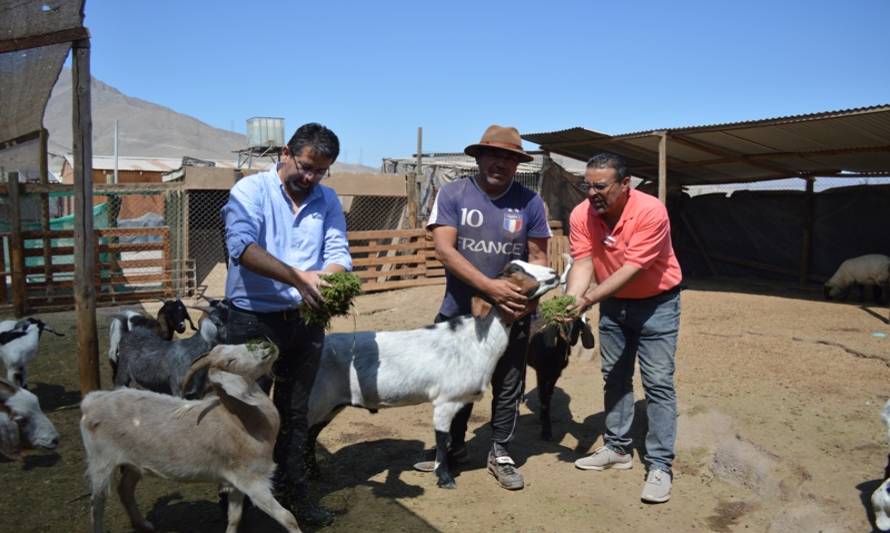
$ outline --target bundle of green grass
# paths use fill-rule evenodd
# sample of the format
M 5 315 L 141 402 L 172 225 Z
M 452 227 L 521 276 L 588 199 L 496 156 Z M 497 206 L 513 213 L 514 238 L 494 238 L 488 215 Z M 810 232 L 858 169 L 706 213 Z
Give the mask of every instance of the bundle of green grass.
M 538 311 L 545 324 L 543 325 L 563 324 L 567 321 L 578 317 L 576 310 L 569 311 L 568 307 L 575 303 L 575 297 L 570 295 L 562 295 L 547 300 L 540 303 Z
M 318 309 L 314 309 L 304 303 L 301 306 L 300 313 L 308 325 L 321 326 L 326 329 L 330 327 L 331 319 L 335 316 L 344 316 L 348 314 L 353 304 L 354 298 L 361 293 L 361 281 L 355 274 L 347 272 L 339 272 L 320 276 L 330 285 L 319 289 L 323 300 Z

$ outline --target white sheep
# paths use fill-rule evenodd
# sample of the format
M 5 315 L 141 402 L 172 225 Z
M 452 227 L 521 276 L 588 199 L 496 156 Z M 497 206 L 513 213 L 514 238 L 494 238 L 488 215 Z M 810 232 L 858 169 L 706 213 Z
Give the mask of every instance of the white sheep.
M 385 407 L 412 405 L 428 402 L 433 404 L 433 421 L 436 439 L 436 471 L 439 487 L 454 488 L 455 482 L 448 469 L 447 458 L 450 425 L 458 410 L 465 404 L 479 400 L 489 385 L 496 364 L 505 351 L 508 343 L 511 325 L 503 320 L 495 307 L 478 297 L 473 297 L 473 316 L 458 317 L 449 321 L 409 331 L 367 332 L 333 334 L 327 335 L 318 373 L 310 395 L 308 420 L 310 428 L 305 457 L 311 472 L 315 470 L 314 446 L 318 433 L 344 407 L 350 405 L 374 410 Z M 501 276 L 510 278 L 531 299 L 536 299 L 557 286 L 559 279 L 552 269 L 515 260 L 504 269 Z
M 25 319 L 16 321 L 9 320 L 0 322 L 0 356 L 6 369 L 7 379 L 23 388 L 27 388 L 27 364 L 37 355 L 40 336 L 45 331 L 51 332 L 58 336 L 65 335 L 55 331 L 39 319 L 30 317 Z
M 31 448 L 39 448 L 53 450 L 57 447 L 59 440 L 59 435 L 52 423 L 42 411 L 37 398 L 33 393 L 10 382 L 0 378 L 0 454 L 11 459 L 21 459 L 21 450 Z
M 882 531 L 886 531 L 890 530 L 890 454 L 888 454 L 888 462 L 884 472 L 884 482 L 872 493 L 871 498 L 872 507 L 875 515 L 876 526 Z M 888 400 L 882 410 L 881 416 L 887 428 L 887 435 L 889 441 L 890 439 L 890 400 Z
M 255 344 L 219 345 L 194 363 L 188 373 L 185 383 L 200 370 L 209 366 L 208 379 L 215 393 L 200 400 L 191 401 L 147 391 L 124 388 L 90 393 L 82 400 L 80 428 L 87 457 L 87 474 L 91 483 L 92 501 L 91 521 L 94 533 L 102 533 L 104 508 L 111 480 L 117 470 L 122 471 L 117 492 L 136 530 L 151 530 L 152 526 L 140 513 L 135 500 L 135 487 L 144 473 L 179 481 L 224 483 L 234 488 L 228 498 L 228 533 L 235 533 L 242 514 L 243 495 L 249 496 L 253 503 L 292 533 L 301 531 L 294 516 L 277 502 L 271 493 L 271 477 L 274 471 L 273 451 L 280 424 L 278 412 L 270 399 L 255 383 L 256 379 L 269 372 L 278 354 L 277 348 L 269 342 Z
M 834 298 L 845 298 L 851 287 L 858 286 L 860 294 L 860 300 L 864 300 L 864 287 L 872 286 L 876 300 L 880 302 L 882 290 L 886 295 L 890 294 L 890 256 L 879 254 L 869 254 L 845 260 L 831 277 L 824 285 L 824 294 L 826 299 L 830 300 Z

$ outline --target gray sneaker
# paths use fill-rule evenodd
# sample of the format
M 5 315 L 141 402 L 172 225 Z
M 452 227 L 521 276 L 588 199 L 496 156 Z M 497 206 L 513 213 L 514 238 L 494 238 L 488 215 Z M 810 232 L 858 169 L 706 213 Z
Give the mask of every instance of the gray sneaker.
M 576 468 L 584 470 L 595 470 L 600 471 L 610 468 L 622 470 L 629 469 L 633 467 L 632 457 L 630 453 L 623 454 L 616 452 L 605 446 L 596 450 L 593 454 L 575 461 Z
M 667 502 L 671 496 L 672 481 L 670 473 L 659 469 L 651 469 L 648 473 L 641 495 L 641 500 L 650 503 L 660 503 Z
M 500 486 L 508 490 L 521 490 L 524 486 L 524 482 L 522 474 L 516 469 L 514 461 L 508 456 L 497 456 L 489 452 L 487 464 L 488 471 L 498 480 Z

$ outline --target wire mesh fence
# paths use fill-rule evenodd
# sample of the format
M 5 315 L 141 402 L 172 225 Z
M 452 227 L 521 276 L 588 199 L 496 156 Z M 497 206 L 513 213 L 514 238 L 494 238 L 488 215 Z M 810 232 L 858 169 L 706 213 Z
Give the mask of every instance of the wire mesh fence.
M 98 185 L 93 196 L 92 220 L 93 224 L 92 247 L 95 262 L 94 281 L 97 304 L 110 305 L 158 297 L 166 298 L 194 292 L 194 265 L 184 253 L 183 194 L 179 187 L 164 184 Z M 74 195 L 72 186 L 59 185 L 19 184 L 7 182 L 0 196 L 0 234 L 3 240 L 2 261 L 3 281 L 0 285 L 0 305 L 14 305 L 23 312 L 71 307 L 74 301 L 75 265 L 77 254 L 74 241 Z M 19 192 L 9 190 L 18 186 Z

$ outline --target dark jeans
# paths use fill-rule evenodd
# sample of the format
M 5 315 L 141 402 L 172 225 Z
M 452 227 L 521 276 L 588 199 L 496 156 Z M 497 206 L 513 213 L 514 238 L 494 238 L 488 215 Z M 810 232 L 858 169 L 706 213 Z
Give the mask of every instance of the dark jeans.
M 492 449 L 496 455 L 506 455 L 508 445 L 513 437 L 519 417 L 519 405 L 524 392 L 527 348 L 529 339 L 530 319 L 526 317 L 514 323 L 511 329 L 508 345 L 504 354 L 498 362 L 492 376 L 492 403 L 491 407 Z M 463 445 L 473 404 L 469 403 L 459 410 L 452 422 L 450 432 L 452 449 Z M 447 321 L 450 317 L 439 314 L 434 318 L 436 323 Z
M 251 339 L 267 337 L 279 348 L 279 356 L 273 368 L 274 386 L 273 400 L 281 419 L 281 425 L 273 454 L 277 467 L 274 479 L 275 489 L 288 491 L 293 497 L 301 499 L 306 497 L 308 490 L 307 477 L 304 466 L 303 453 L 308 431 L 308 402 L 312 386 L 318 370 L 324 339 L 324 328 L 307 326 L 297 311 L 258 313 L 234 308 L 230 310 L 227 326 L 227 344 L 243 343 Z

